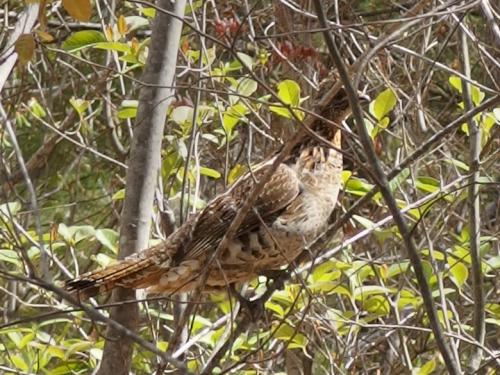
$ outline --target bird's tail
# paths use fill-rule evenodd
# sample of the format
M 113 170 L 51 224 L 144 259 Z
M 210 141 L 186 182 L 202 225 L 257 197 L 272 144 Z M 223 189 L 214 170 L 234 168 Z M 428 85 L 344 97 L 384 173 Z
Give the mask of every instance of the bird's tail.
M 147 258 L 143 259 L 139 258 L 129 258 L 102 269 L 83 274 L 76 278 L 65 282 L 65 289 L 76 297 L 83 300 L 111 290 L 117 287 L 134 288 L 140 288 L 145 284 L 149 284 L 153 281 L 149 279 L 156 277 L 157 273 L 152 269 L 156 265 L 151 259 Z

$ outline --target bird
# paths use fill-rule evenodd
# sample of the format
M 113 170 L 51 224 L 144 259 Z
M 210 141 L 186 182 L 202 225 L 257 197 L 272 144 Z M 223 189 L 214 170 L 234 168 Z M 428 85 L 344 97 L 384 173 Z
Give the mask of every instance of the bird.
M 84 300 L 118 287 L 138 289 L 146 289 L 148 293 L 168 295 L 189 292 L 199 288 L 203 291 L 217 290 L 247 282 L 269 271 L 277 271 L 292 263 L 308 244 L 326 228 L 330 216 L 335 208 L 341 185 L 342 162 L 340 125 L 351 113 L 345 90 L 341 89 L 333 99 L 328 110 L 321 114 L 331 122 L 317 119 L 311 127 L 313 134 L 306 133 L 279 165 L 264 186 L 254 205 L 226 247 L 219 250 L 215 259 L 212 257 L 230 225 L 258 181 L 263 178 L 272 166 L 277 154 L 260 163 L 253 171 L 243 176 L 224 192 L 216 196 L 196 215 L 190 218 L 161 243 L 141 251 L 102 269 L 86 273 L 65 282 L 66 290 Z

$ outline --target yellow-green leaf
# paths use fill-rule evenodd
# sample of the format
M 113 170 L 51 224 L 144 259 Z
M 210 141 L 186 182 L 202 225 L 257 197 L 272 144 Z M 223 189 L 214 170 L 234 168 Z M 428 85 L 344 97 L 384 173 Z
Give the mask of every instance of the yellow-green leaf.
M 27 372 L 29 369 L 29 367 L 27 363 L 20 356 L 16 355 L 12 355 L 11 354 L 10 359 L 16 368 L 23 371 Z
M 284 80 L 278 84 L 278 97 L 286 104 L 293 106 L 298 106 L 300 102 L 300 87 L 295 81 L 291 80 Z
M 460 288 L 462 287 L 467 280 L 468 276 L 468 269 L 463 263 L 452 258 L 449 258 L 448 263 L 450 267 L 450 272 L 452 281 Z
M 93 45 L 93 48 L 106 50 L 111 51 L 115 51 L 119 52 L 130 53 L 131 51 L 130 47 L 127 43 L 119 42 L 100 42 Z
M 423 366 L 419 367 L 415 367 L 412 371 L 412 375 L 427 375 L 432 374 L 435 369 L 436 365 L 436 363 L 434 359 L 432 359 L 424 364 Z
M 226 110 L 223 116 L 223 127 L 227 133 L 230 133 L 241 119 L 250 111 L 248 109 L 243 103 L 239 102 L 230 107 Z
M 253 94 L 257 89 L 258 85 L 256 81 L 252 79 L 247 77 L 243 77 L 238 80 L 236 89 L 239 94 L 243 96 L 249 96 Z
M 230 185 L 232 184 L 247 171 L 247 167 L 241 164 L 238 164 L 234 166 L 229 173 L 228 178 L 228 184 Z
M 396 95 L 392 89 L 388 88 L 380 93 L 375 99 L 375 100 L 370 103 L 369 110 L 372 115 L 379 121 L 383 119 L 394 107 L 397 101 Z
M 220 178 L 221 177 L 221 173 L 214 169 L 206 167 L 200 167 L 200 174 L 216 179 Z
M 460 93 L 462 93 L 462 82 L 460 77 L 454 75 L 449 77 L 449 81 L 450 85 L 454 88 Z
M 95 30 L 88 30 L 76 32 L 70 35 L 62 44 L 62 48 L 67 51 L 75 51 L 83 48 L 88 47 L 100 42 L 105 42 L 106 39 L 103 33 Z
M 104 246 L 112 251 L 116 254 L 117 254 L 118 250 L 118 240 L 119 236 L 117 232 L 115 230 L 111 229 L 103 228 L 105 229 L 100 229 L 96 230 L 95 235 L 96 239 Z

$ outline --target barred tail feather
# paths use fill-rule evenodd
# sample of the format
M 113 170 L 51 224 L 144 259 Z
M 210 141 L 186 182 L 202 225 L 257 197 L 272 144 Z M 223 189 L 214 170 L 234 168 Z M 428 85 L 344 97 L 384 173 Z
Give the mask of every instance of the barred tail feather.
M 142 287 L 153 282 L 153 280 L 148 280 L 153 276 L 158 274 L 151 268 L 156 266 L 151 259 L 126 259 L 103 269 L 86 273 L 74 279 L 65 282 L 65 289 L 80 299 L 84 300 L 102 293 L 107 292 L 117 287 L 133 288 Z

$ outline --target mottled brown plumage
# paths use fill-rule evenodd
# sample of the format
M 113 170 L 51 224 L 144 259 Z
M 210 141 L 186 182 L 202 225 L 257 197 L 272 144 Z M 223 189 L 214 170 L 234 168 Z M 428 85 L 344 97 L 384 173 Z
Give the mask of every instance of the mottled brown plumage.
M 199 286 L 208 290 L 247 281 L 266 271 L 278 269 L 294 260 L 308 243 L 320 234 L 335 206 L 341 182 L 342 155 L 334 149 L 326 146 L 313 137 L 306 135 L 302 141 L 296 145 L 290 155 L 279 166 L 271 178 L 265 185 L 252 210 L 248 214 L 228 247 L 222 250 L 217 259 L 208 266 L 208 261 L 222 239 L 225 233 L 257 181 L 263 177 L 274 161 L 274 157 L 258 166 L 253 172 L 242 177 L 228 190 L 215 198 L 196 216 L 185 223 L 161 244 L 133 255 L 109 267 L 82 275 L 75 279 L 66 282 L 66 288 L 84 299 L 120 286 L 128 288 L 145 288 L 154 293 L 173 293 L 190 291 Z M 346 95 L 342 92 L 337 95 L 330 110 L 324 115 L 338 124 L 349 114 Z M 312 129 L 340 149 L 341 132 L 335 127 L 318 120 Z M 205 285 L 198 285 L 207 268 L 210 267 Z

